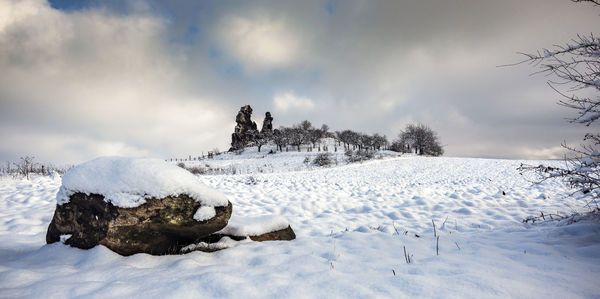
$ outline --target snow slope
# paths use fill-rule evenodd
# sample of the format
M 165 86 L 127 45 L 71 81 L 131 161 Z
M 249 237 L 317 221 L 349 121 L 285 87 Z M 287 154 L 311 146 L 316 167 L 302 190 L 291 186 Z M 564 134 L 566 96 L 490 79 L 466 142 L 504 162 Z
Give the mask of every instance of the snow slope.
M 58 178 L 36 177 L 29 181 L 6 178 L 0 179 L 0 297 L 154 297 L 189 298 L 206 297 L 265 298 L 432 297 L 474 297 L 592 298 L 600 295 L 600 226 L 597 221 L 582 221 L 569 225 L 562 223 L 523 224 L 521 220 L 530 215 L 552 212 L 568 213 L 583 206 L 583 202 L 569 195 L 571 191 L 557 181 L 534 186 L 514 170 L 522 161 L 455 158 L 400 157 L 335 167 L 295 169 L 290 163 L 302 163 L 303 156 L 272 155 L 272 172 L 247 171 L 251 174 L 197 176 L 198 180 L 224 193 L 232 202 L 237 217 L 275 215 L 288 219 L 298 238 L 291 242 L 234 243 L 232 248 L 212 253 L 195 252 L 176 256 L 152 256 L 144 254 L 122 257 L 101 246 L 85 251 L 60 244 L 44 245 L 45 232 L 54 210 L 54 199 L 61 182 Z M 258 160 L 242 155 L 225 161 L 253 170 Z M 432 219 L 439 237 L 439 255 L 437 255 Z M 412 259 L 410 264 L 405 263 L 404 248 Z

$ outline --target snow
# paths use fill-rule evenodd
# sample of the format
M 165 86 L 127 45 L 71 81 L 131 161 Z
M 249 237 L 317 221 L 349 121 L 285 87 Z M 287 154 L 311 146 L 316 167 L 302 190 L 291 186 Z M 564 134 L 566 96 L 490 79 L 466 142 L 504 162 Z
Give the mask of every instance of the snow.
M 197 209 L 196 213 L 194 214 L 193 218 L 198 221 L 204 221 L 212 218 L 216 216 L 216 210 L 211 206 L 201 206 L 201 207 Z
M 30 181 L 4 177 L 0 179 L 0 298 L 53 297 L 127 298 L 131 297 L 188 298 L 196 297 L 257 298 L 439 297 L 496 298 L 516 297 L 551 298 L 592 298 L 600 295 L 600 227 L 598 219 L 581 219 L 575 223 L 560 222 L 522 223 L 523 218 L 541 213 L 566 214 L 583 208 L 584 202 L 560 181 L 547 181 L 538 185 L 531 184 L 527 175 L 521 176 L 516 169 L 522 163 L 533 165 L 558 162 L 453 158 L 399 157 L 325 168 L 304 166 L 303 161 L 307 153 L 289 153 L 261 157 L 256 152 L 196 163 L 228 163 L 239 167 L 236 175 L 200 175 L 195 179 L 224 193 L 233 203 L 233 222 L 259 215 L 281 216 L 289 221 L 298 238 L 292 241 L 259 242 L 224 240 L 215 245 L 232 248 L 210 253 L 195 251 L 183 255 L 155 256 L 144 254 L 123 257 L 102 246 L 83 251 L 60 243 L 45 245 L 45 234 L 56 204 L 54 197 L 61 184 L 60 178 L 33 176 Z M 439 237 L 439 255 L 437 255 L 432 219 Z M 405 262 L 404 248 L 412 258 L 410 265 Z
M 256 236 L 284 229 L 289 226 L 289 222 L 283 217 L 274 215 L 252 216 L 240 217 L 235 209 L 226 227 L 217 233 L 219 233 L 236 236 Z
M 182 253 L 188 253 L 195 250 L 200 249 L 198 248 L 213 250 L 220 250 L 230 248 L 250 241 L 246 240 L 236 241 L 228 237 L 223 237 L 217 242 L 213 243 L 209 243 L 201 242 L 197 244 L 193 244 L 183 247 L 181 250 Z
M 118 207 L 130 208 L 142 205 L 147 198 L 160 198 L 185 194 L 204 205 L 211 206 L 227 206 L 228 200 L 226 196 L 220 192 L 212 189 L 199 182 L 197 178 L 189 172 L 177 166 L 159 159 L 112 157 L 102 157 L 81 164 L 68 171 L 62 179 L 62 184 L 55 198 L 59 205 L 67 203 L 70 195 L 79 192 L 89 194 L 99 194 L 104 196 L 104 200 Z M 205 208 L 200 216 L 206 216 L 210 211 Z
M 306 152 L 306 146 L 301 147 L 301 152 L 298 152 L 295 147 L 290 147 L 288 152 L 278 152 L 275 154 L 269 154 L 269 150 L 275 150 L 274 146 L 263 146 L 260 153 L 255 146 L 247 149 L 241 154 L 227 152 L 216 156 L 212 159 L 206 159 L 198 161 L 177 161 L 171 163 L 183 163 L 188 167 L 200 167 L 206 169 L 208 174 L 249 174 L 274 173 L 320 169 L 323 168 L 312 164 L 312 162 L 318 154 L 323 153 L 316 150 L 310 152 Z M 338 147 L 338 152 L 332 152 L 334 148 L 333 144 L 329 144 L 332 166 L 339 166 L 348 164 L 347 159 L 344 153 L 343 147 Z M 390 151 L 380 151 L 376 154 L 377 158 L 396 157 L 398 153 Z M 305 160 L 310 161 L 305 164 Z

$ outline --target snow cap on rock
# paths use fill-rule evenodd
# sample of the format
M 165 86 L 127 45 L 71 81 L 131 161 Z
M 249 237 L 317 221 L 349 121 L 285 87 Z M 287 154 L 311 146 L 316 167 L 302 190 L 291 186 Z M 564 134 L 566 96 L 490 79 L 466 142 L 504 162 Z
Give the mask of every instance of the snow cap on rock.
M 122 208 L 132 208 L 142 205 L 147 198 L 161 198 L 186 194 L 204 206 L 227 206 L 228 200 L 224 194 L 201 183 L 194 175 L 182 168 L 159 159 L 114 157 L 100 157 L 77 166 L 68 171 L 62 178 L 62 184 L 57 195 L 57 201 L 59 205 L 69 202 L 69 198 L 73 193 L 99 194 L 104 196 L 104 200 Z

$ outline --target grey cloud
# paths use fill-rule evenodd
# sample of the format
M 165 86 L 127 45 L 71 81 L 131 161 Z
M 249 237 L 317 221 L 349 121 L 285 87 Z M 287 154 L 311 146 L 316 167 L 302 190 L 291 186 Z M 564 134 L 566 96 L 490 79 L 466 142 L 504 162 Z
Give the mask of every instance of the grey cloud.
M 69 13 L 58 11 L 39 1 L 20 2 L 40 8 L 38 15 L 30 15 L 4 27 L 0 21 L 0 69 L 5 76 L 0 77 L 1 138 L 13 144 L 0 146 L 0 159 L 14 159 L 33 147 L 50 159 L 69 159 L 55 152 L 80 152 L 75 162 L 113 151 L 166 157 L 199 153 L 217 147 L 226 149 L 236 110 L 243 104 L 252 104 L 259 123 L 266 110 L 274 111 L 275 125 L 289 125 L 306 118 L 316 124 L 327 123 L 334 129 L 352 129 L 395 136 L 407 122 L 424 122 L 439 131 L 448 155 L 528 158 L 555 157 L 557 145 L 564 139 L 575 143 L 585 130 L 563 121 L 570 112 L 554 104 L 559 97 L 543 83 L 545 78 L 528 76 L 535 70 L 527 66 L 500 68 L 496 66 L 519 60 L 518 51 L 533 51 L 593 30 L 598 22 L 598 10 L 564 1 L 342 1 L 334 3 L 333 14 L 328 14 L 325 1 L 268 1 L 212 4 L 182 1 L 164 2 L 142 1 L 126 7 L 116 2 Z M 277 36 L 266 36 L 268 43 L 293 43 L 284 63 L 264 64 L 253 54 L 252 42 L 262 39 L 258 34 L 242 47 L 243 37 L 229 34 L 231 18 L 240 18 L 248 22 L 278 26 Z M 311 109 L 276 110 L 275 99 L 287 94 L 310 100 L 316 106 Z M 17 138 L 20 132 L 26 132 L 30 139 Z

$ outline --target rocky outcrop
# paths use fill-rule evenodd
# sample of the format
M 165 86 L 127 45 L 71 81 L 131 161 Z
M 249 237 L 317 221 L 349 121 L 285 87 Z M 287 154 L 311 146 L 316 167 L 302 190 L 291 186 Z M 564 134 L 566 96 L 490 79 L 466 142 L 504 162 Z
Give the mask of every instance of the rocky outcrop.
M 64 243 L 78 248 L 87 249 L 100 244 L 122 255 L 129 255 L 137 253 L 146 253 L 156 255 L 160 255 L 179 252 L 185 246 L 196 243 L 226 226 L 233 210 L 230 202 L 227 207 L 214 207 L 216 215 L 208 220 L 202 221 L 195 220 L 194 216 L 201 204 L 186 195 L 172 196 L 159 199 L 153 198 L 147 199 L 145 203 L 135 208 L 122 208 L 105 201 L 103 195 L 76 193 L 70 196 L 69 202 L 57 206 L 53 219 L 49 226 L 46 238 L 47 243 L 52 243 L 60 241 L 62 235 L 71 235 Z
M 263 121 L 261 132 L 263 134 L 268 134 L 273 132 L 273 124 L 272 126 L 273 117 L 272 117 L 270 112 L 266 112 L 265 117 Z
M 236 122 L 237 124 L 232 135 L 231 147 L 229 151 L 233 151 L 242 149 L 250 143 L 258 134 L 257 126 L 255 122 L 251 120 L 252 108 L 248 105 L 242 106 L 236 117 Z

